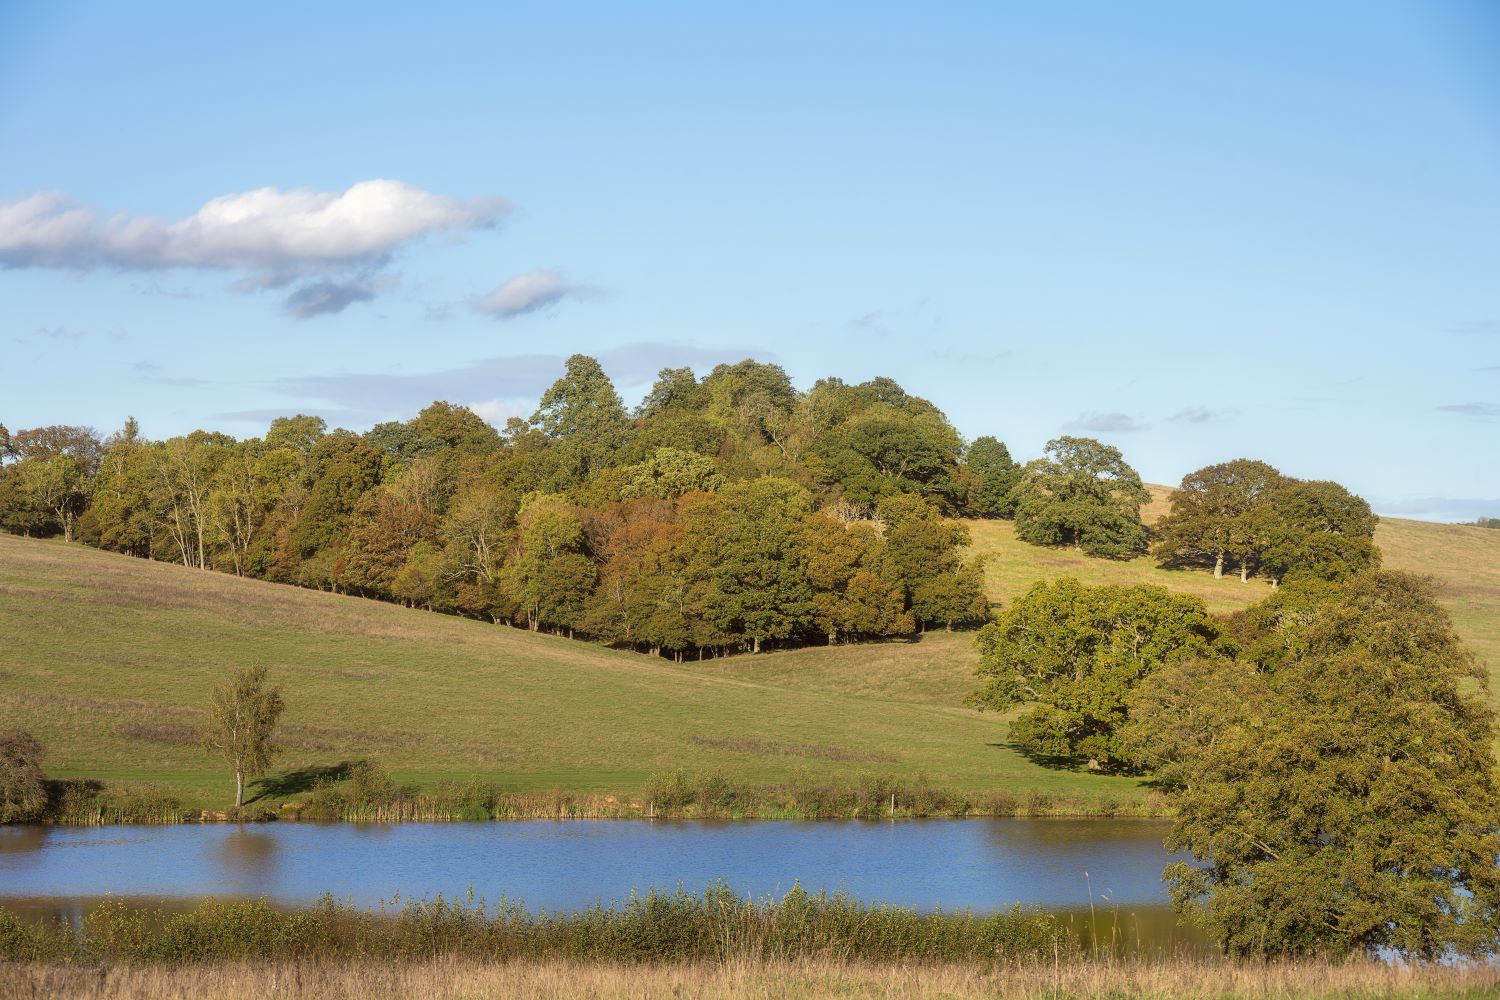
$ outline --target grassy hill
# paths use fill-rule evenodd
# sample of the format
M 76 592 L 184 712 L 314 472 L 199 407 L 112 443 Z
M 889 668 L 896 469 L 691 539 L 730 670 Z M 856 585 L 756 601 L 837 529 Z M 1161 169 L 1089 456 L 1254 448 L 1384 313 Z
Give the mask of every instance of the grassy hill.
M 193 730 L 209 688 L 234 666 L 264 662 L 287 690 L 282 769 L 318 768 L 360 757 L 378 758 L 402 781 L 479 778 L 518 791 L 553 788 L 631 794 L 652 775 L 680 767 L 753 783 L 921 774 L 966 792 L 1035 790 L 1082 800 L 1139 801 L 1145 791 L 1136 781 L 1040 768 L 1006 746 L 1003 721 L 960 707 L 975 662 L 970 634 L 934 633 L 914 642 L 804 649 L 675 666 L 663 660 L 380 603 L 136 560 L 63 543 L 0 536 L 0 727 L 23 725 L 44 741 L 54 775 L 161 782 L 192 805 L 222 805 L 226 784 L 221 768 L 195 747 Z M 1387 519 L 1376 536 L 1390 567 L 1433 573 L 1447 583 L 1444 598 L 1464 636 L 1495 671 L 1500 668 L 1500 531 Z M 1147 559 L 1116 563 L 1018 543 L 1008 522 L 970 522 L 974 552 L 985 555 L 991 597 L 1003 602 L 1039 579 L 1073 575 L 1090 582 L 1153 582 L 1200 596 L 1216 611 L 1232 610 L 1265 596 L 1265 584 L 1157 568 Z

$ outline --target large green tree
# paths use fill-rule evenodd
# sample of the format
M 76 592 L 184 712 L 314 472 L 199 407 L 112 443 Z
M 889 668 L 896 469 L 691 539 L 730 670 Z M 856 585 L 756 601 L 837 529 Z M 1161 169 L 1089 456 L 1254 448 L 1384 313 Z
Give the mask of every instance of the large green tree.
M 940 624 L 949 627 L 983 620 L 988 610 L 980 567 L 963 563 L 960 552 L 969 542 L 968 528 L 942 518 L 934 506 L 917 496 L 901 494 L 884 498 L 877 507 L 877 515 L 884 528 L 882 561 L 887 565 L 880 575 L 901 585 L 916 625 Z
M 1264 510 L 1259 529 L 1262 569 L 1276 582 L 1302 576 L 1337 581 L 1380 565 L 1380 553 L 1373 540 L 1378 519 L 1367 502 L 1336 483 L 1324 481 L 1294 481 L 1279 487 Z
M 722 632 L 745 639 L 757 653 L 765 642 L 789 639 L 811 625 L 812 588 L 807 576 L 804 522 L 813 509 L 809 493 L 795 483 L 772 477 L 731 484 L 715 495 L 688 506 L 683 515 L 685 534 L 682 543 L 687 551 L 692 575 L 707 584 L 707 618 Z
M 1215 577 L 1221 577 L 1227 560 L 1239 563 L 1241 581 L 1245 580 L 1260 555 L 1257 539 L 1269 505 L 1284 481 L 1278 470 L 1265 463 L 1244 458 L 1199 469 L 1185 476 L 1172 496 L 1170 513 L 1158 523 L 1155 556 L 1165 565 L 1212 565 Z
M 1426 580 L 1402 574 L 1373 572 L 1354 576 L 1330 599 L 1299 603 L 1305 614 L 1276 617 L 1276 628 L 1298 632 L 1271 669 L 1185 663 L 1169 668 L 1143 684 L 1132 707 L 1130 744 L 1142 760 L 1163 767 L 1174 787 L 1175 821 L 1166 846 L 1191 853 L 1196 861 L 1175 863 L 1166 872 L 1174 905 L 1236 955 L 1372 954 L 1386 948 L 1419 959 L 1495 954 L 1500 937 L 1500 795 L 1496 782 L 1495 729 L 1483 672 L 1459 641 Z
M 567 358 L 564 375 L 551 385 L 542 396 L 531 422 L 553 441 L 551 452 L 557 465 L 558 486 L 565 489 L 583 482 L 613 462 L 615 456 L 625 444 L 630 424 L 619 396 L 598 360 L 579 354 Z
M 1151 499 L 1135 470 L 1126 463 L 1118 449 L 1093 439 L 1063 436 L 1048 442 L 1044 456 L 1027 464 L 1014 491 L 1016 535 L 1024 541 L 1041 545 L 1074 545 L 1091 556 L 1128 559 L 1145 551 L 1147 536 L 1138 512 Z
M 980 436 L 968 446 L 964 454 L 964 467 L 976 480 L 968 502 L 973 512 L 984 517 L 1014 517 L 1017 500 L 1013 493 L 1020 480 L 1022 469 L 1013 459 L 1005 444 L 992 436 Z
M 1066 577 L 1053 583 L 1039 582 L 978 632 L 980 688 L 969 697 L 972 704 L 1002 712 L 1023 704 L 1033 706 L 1010 726 L 1012 739 L 1030 754 L 1087 758 L 1094 769 L 1127 768 L 1132 762 L 1120 739 L 1133 689 L 1147 676 L 1175 659 L 1223 656 L 1230 650 L 1219 627 L 1199 599 L 1150 585 L 1089 587 Z

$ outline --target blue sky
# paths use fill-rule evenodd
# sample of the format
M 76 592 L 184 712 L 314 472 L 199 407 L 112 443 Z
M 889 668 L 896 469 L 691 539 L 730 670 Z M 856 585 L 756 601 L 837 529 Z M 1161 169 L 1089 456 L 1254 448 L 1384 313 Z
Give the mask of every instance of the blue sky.
M 1027 458 L 1058 433 L 1087 433 L 1118 445 L 1149 481 L 1173 482 L 1198 465 L 1240 456 L 1262 458 L 1297 476 L 1339 479 L 1386 511 L 1452 520 L 1500 510 L 1500 8 L 1488 3 L 1167 3 L 728 5 L 212 5 L 9 3 L 0 4 L 0 415 L 9 427 L 76 421 L 111 430 L 132 413 L 158 438 L 202 426 L 250 436 L 277 413 L 314 411 L 356 429 L 447 397 L 495 418 L 526 412 L 570 352 L 599 355 L 632 401 L 661 366 L 757 357 L 782 363 L 801 386 L 829 373 L 854 381 L 885 373 L 940 405 L 966 435 L 996 434 Z

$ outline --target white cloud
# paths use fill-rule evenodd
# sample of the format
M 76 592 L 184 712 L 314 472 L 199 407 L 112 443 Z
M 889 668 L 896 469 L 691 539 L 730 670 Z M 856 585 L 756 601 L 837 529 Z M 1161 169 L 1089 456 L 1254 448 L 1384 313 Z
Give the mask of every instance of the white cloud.
M 546 268 L 523 273 L 507 280 L 487 295 L 475 298 L 472 303 L 475 309 L 501 319 L 508 319 L 548 307 L 575 293 L 576 289 L 566 284 L 561 274 L 555 269 Z
M 242 271 L 237 290 L 279 287 L 310 277 L 336 275 L 352 269 L 378 267 L 401 245 L 426 235 L 493 227 L 509 208 L 498 198 L 461 200 L 435 194 L 396 180 L 373 180 L 356 183 L 343 193 L 265 188 L 213 198 L 192 215 L 174 222 L 147 215 L 104 215 L 55 191 L 0 202 L 0 267 L 27 268 L 158 270 L 172 268 L 204 268 Z M 288 307 L 301 316 L 338 310 L 332 307 L 305 311 L 291 301 Z M 346 294 L 339 309 L 360 297 Z M 315 290 L 304 289 L 306 299 L 315 297 Z

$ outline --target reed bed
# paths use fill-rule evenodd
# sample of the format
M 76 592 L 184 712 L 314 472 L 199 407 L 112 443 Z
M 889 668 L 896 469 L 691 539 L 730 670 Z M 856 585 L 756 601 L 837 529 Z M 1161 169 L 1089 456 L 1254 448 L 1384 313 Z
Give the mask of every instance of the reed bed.
M 188 912 L 168 913 L 107 898 L 79 922 L 30 922 L 0 909 L 0 961 L 54 963 L 142 963 L 177 965 L 246 960 L 409 961 L 440 957 L 498 960 L 617 962 L 716 962 L 820 957 L 894 962 L 1056 958 L 1082 952 L 1076 938 L 1054 916 L 1019 908 L 982 916 L 969 913 L 927 913 L 900 907 L 862 904 L 841 895 L 809 894 L 798 886 L 779 900 L 746 900 L 721 883 L 699 894 L 650 892 L 619 905 L 563 914 L 531 913 L 519 904 L 504 902 L 492 907 L 471 899 L 396 902 L 371 912 L 326 898 L 310 908 L 283 911 L 264 901 L 204 901 Z
M 87 967 L 34 963 L 0 964 L 0 995 L 17 1000 L 169 1000 L 277 998 L 281 1000 L 470 1000 L 506 998 L 574 1000 L 615 998 L 692 997 L 707 1000 L 822 1000 L 826 998 L 874 997 L 910 1000 L 1004 997 L 1019 1000 L 1100 1000 L 1232 998 L 1375 1000 L 1379 998 L 1488 998 L 1500 991 L 1500 972 L 1493 967 L 1399 966 L 1365 961 L 1341 963 L 1311 962 L 1240 965 L 1205 960 L 1063 961 L 906 965 L 821 959 L 637 965 L 551 961 L 501 962 L 448 958 L 393 963 L 302 960 L 216 963 L 189 967 L 113 964 Z
M 59 825 L 153 824 L 220 821 L 425 822 L 560 819 L 657 819 L 776 820 L 1019 817 L 1157 817 L 1169 815 L 1165 800 L 1157 794 L 1129 803 L 1105 799 L 1078 799 L 1030 789 L 1018 795 L 1002 789 L 978 794 L 959 792 L 924 779 L 882 776 L 841 783 L 802 778 L 777 784 L 755 785 L 735 782 L 716 772 L 675 771 L 653 777 L 635 794 L 582 793 L 562 790 L 515 792 L 476 782 L 441 782 L 426 790 L 397 785 L 379 763 L 363 760 L 340 766 L 340 779 L 322 782 L 298 800 L 273 805 L 253 803 L 238 811 L 190 811 L 165 791 L 141 783 L 113 788 L 82 780 L 55 782 L 43 822 Z

